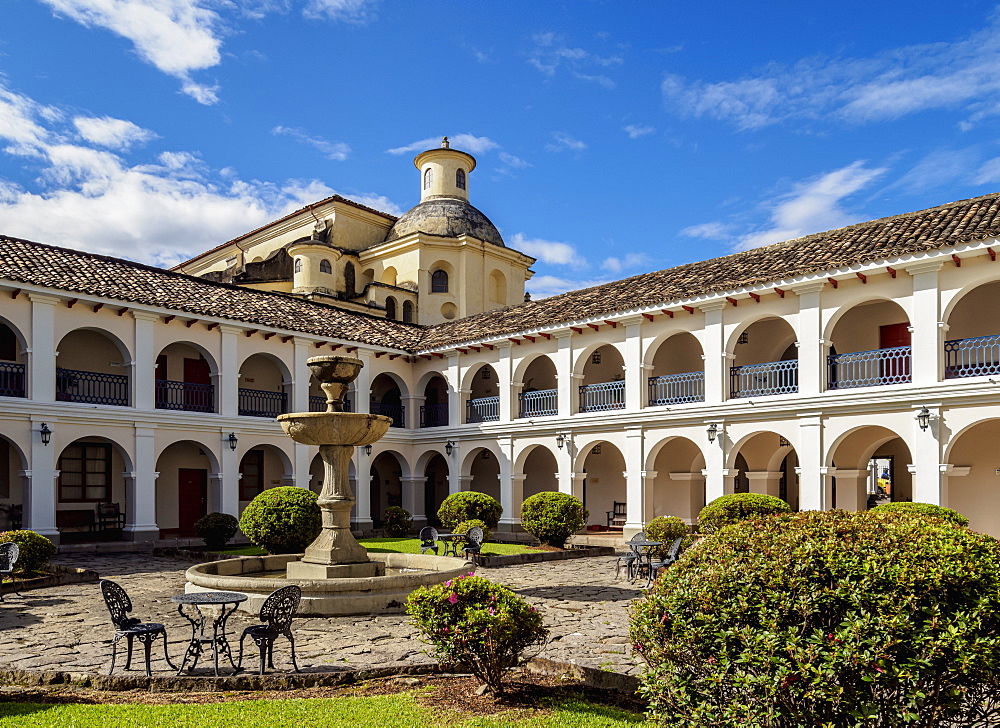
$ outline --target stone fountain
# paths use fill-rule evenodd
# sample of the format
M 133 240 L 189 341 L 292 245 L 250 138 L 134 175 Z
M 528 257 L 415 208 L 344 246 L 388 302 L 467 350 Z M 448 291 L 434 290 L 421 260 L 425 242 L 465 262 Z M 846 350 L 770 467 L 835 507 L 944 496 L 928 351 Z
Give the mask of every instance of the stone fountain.
M 381 415 L 343 412 L 343 399 L 364 363 L 353 357 L 325 356 L 308 359 L 307 364 L 327 397 L 327 411 L 286 414 L 277 418 L 286 434 L 299 443 L 318 446 L 324 469 L 323 485 L 318 500 L 322 518 L 322 531 L 302 555 L 277 555 L 223 560 L 194 566 L 187 571 L 187 591 L 241 591 L 251 596 L 240 608 L 254 613 L 271 591 L 294 582 L 303 589 L 302 614 L 337 615 L 401 612 L 407 594 L 420 585 L 442 582 L 473 570 L 472 564 L 460 558 L 390 553 L 369 554 L 355 539 L 350 529 L 350 516 L 355 500 L 349 481 L 349 464 L 354 447 L 369 445 L 384 437 L 392 420 Z

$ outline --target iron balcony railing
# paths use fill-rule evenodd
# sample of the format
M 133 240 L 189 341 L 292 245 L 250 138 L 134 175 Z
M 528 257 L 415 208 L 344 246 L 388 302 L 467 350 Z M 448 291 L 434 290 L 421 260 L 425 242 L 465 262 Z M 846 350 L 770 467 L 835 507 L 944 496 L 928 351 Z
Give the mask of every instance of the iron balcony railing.
M 788 360 L 783 361 L 731 367 L 731 398 L 741 398 L 777 394 L 797 393 L 798 360 Z
M 616 381 L 580 386 L 580 412 L 604 411 L 625 408 L 625 381 Z
M 911 381 L 911 346 L 903 346 L 876 350 L 828 355 L 828 364 L 829 378 L 828 389 L 841 389 L 881 385 L 905 383 Z
M 394 404 L 370 402 L 370 413 L 386 416 L 392 419 L 391 427 L 405 428 L 405 421 L 404 417 L 405 411 L 405 407 L 400 404 Z
M 68 369 L 56 368 L 56 400 L 63 401 L 128 406 L 129 398 L 129 377 L 125 375 L 110 374 Z
M 657 406 L 704 401 L 704 371 L 651 377 L 648 379 L 649 399 L 649 406 Z
M 945 357 L 945 378 L 959 378 L 1000 374 L 1000 335 L 987 336 L 946 341 L 944 345 Z
M 214 412 L 214 385 L 162 380 L 156 380 L 155 385 L 155 408 L 160 409 L 205 412 Z
M 309 396 L 309 412 L 322 412 L 326 411 L 326 404 L 327 400 L 325 396 Z M 345 397 L 343 404 L 343 411 L 348 412 L 352 412 L 352 405 L 350 400 Z
M 424 405 L 420 407 L 420 427 L 423 428 L 443 426 L 447 426 L 449 422 L 448 403 L 439 403 L 437 404 Z
M 522 392 L 519 396 L 520 401 L 519 418 L 543 416 L 553 416 L 558 415 L 558 389 L 553 389 Z
M 26 397 L 25 376 L 25 368 L 23 364 L 8 362 L 0 362 L 0 396 L 17 397 Z
M 500 398 L 497 396 L 472 399 L 467 400 L 467 412 L 466 423 L 476 423 L 499 420 L 499 410 Z
M 239 388 L 238 393 L 238 415 L 243 416 L 274 418 L 281 414 L 287 413 L 287 393 Z

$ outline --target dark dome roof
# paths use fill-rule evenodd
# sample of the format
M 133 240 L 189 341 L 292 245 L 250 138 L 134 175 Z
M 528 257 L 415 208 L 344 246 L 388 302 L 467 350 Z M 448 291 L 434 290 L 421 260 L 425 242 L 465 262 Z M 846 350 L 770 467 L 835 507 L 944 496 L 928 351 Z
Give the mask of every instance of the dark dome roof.
M 432 235 L 444 237 L 455 237 L 466 235 L 503 247 L 504 243 L 498 230 L 484 214 L 466 201 L 461 199 L 449 197 L 438 197 L 423 201 L 402 215 L 388 232 L 384 241 L 388 242 L 419 231 Z

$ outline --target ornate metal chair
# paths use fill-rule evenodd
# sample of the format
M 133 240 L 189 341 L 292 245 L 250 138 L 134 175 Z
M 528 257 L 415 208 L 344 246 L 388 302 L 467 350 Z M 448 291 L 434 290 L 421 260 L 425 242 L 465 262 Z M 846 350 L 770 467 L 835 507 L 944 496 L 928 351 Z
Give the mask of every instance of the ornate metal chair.
M 97 503 L 97 515 L 96 530 L 100 531 L 111 530 L 123 530 L 125 526 L 125 515 L 121 513 L 119 503 Z
M 629 551 L 625 554 L 619 557 L 616 563 L 615 578 L 616 580 L 620 578 L 621 571 L 624 566 L 629 581 L 634 581 L 638 565 L 638 563 L 642 556 L 639 550 L 639 547 L 633 544 L 647 540 L 644 532 L 640 531 L 633 535 L 627 544 Z
M 295 650 L 294 639 L 291 628 L 292 620 L 301 600 L 301 588 L 295 584 L 277 589 L 268 596 L 260 610 L 259 618 L 264 624 L 252 625 L 244 630 L 240 640 L 240 651 L 237 669 L 242 669 L 244 642 L 247 637 L 251 637 L 259 649 L 259 674 L 263 675 L 265 671 L 265 664 L 273 670 L 273 646 L 278 637 L 283 636 L 287 638 L 291 647 L 291 660 L 295 672 L 300 672 L 295 659 Z
M 679 537 L 672 542 L 665 556 L 661 558 L 651 555 L 649 559 L 642 564 L 640 568 L 645 570 L 646 574 L 646 583 L 644 588 L 649 588 L 655 579 L 659 571 L 673 564 L 678 558 L 683 538 Z
M 423 527 L 419 534 L 420 542 L 420 553 L 422 554 L 431 549 L 437 556 L 439 548 L 438 545 L 438 531 L 433 527 Z
M 462 553 L 467 557 L 470 555 L 476 555 L 480 554 L 484 535 L 482 528 L 473 525 L 465 535 L 465 542 L 462 548 Z
M 145 670 L 147 676 L 151 675 L 150 656 L 152 643 L 162 637 L 164 649 L 164 659 L 171 668 L 176 670 L 167 653 L 167 637 L 164 625 L 157 623 L 144 623 L 137 618 L 129 617 L 128 613 L 132 611 L 133 605 L 125 590 L 118 584 L 109 580 L 101 580 L 100 585 L 105 602 L 110 614 L 115 630 L 112 646 L 112 657 L 109 675 L 113 672 L 115 666 L 118 642 L 123 638 L 127 638 L 127 655 L 126 670 L 130 670 L 133 651 L 133 641 L 137 638 L 144 648 Z
M 13 574 L 14 565 L 19 557 L 19 547 L 16 543 L 9 542 L 0 544 L 0 584 L 2 584 L 3 577 L 6 576 L 10 578 L 15 593 L 19 596 L 21 596 L 16 587 L 16 581 Z M 2 601 L 2 590 L 0 590 L 0 601 Z

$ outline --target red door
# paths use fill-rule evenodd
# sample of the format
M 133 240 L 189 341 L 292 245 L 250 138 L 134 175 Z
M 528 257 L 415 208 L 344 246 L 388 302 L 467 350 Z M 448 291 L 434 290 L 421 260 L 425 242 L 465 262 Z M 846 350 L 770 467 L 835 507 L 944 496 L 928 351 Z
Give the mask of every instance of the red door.
M 191 358 L 184 358 L 183 381 L 187 384 L 207 385 L 211 384 L 211 376 L 208 362 L 202 358 L 195 359 Z M 214 407 L 213 398 L 209 390 L 198 387 L 184 389 L 185 410 L 196 411 L 213 411 Z
M 910 356 L 908 351 L 906 354 L 894 355 L 881 361 L 881 373 L 882 383 L 890 384 L 910 381 Z M 911 343 L 911 334 L 908 323 L 900 323 L 880 326 L 879 335 L 879 348 L 883 350 L 900 347 L 909 347 Z
M 195 535 L 194 523 L 207 513 L 207 470 L 180 468 L 178 472 L 178 525 L 179 535 L 184 536 Z

